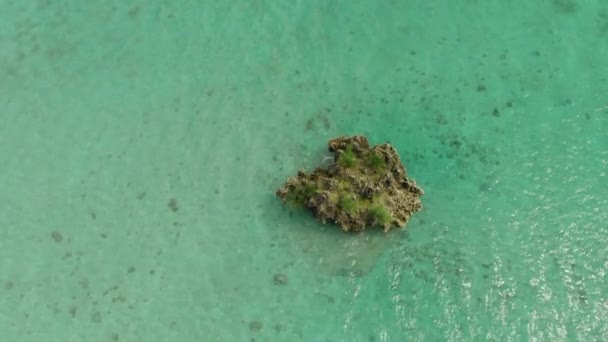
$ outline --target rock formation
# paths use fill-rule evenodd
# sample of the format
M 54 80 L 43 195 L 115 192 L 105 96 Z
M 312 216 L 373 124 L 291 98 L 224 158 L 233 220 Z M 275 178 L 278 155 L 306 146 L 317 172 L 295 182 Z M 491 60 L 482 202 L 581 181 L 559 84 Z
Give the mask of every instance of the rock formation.
M 340 137 L 329 140 L 328 146 L 329 151 L 334 153 L 333 163 L 325 168 L 318 167 L 310 175 L 300 170 L 297 176 L 288 178 L 284 186 L 275 192 L 282 202 L 292 207 L 309 209 L 317 219 L 323 222 L 333 222 L 341 226 L 344 231 L 360 232 L 367 227 L 381 227 L 385 232 L 393 228 L 404 227 L 411 216 L 422 209 L 421 198 L 423 191 L 413 180 L 407 178 L 406 171 L 395 149 L 389 143 L 370 147 L 366 137 L 360 136 Z

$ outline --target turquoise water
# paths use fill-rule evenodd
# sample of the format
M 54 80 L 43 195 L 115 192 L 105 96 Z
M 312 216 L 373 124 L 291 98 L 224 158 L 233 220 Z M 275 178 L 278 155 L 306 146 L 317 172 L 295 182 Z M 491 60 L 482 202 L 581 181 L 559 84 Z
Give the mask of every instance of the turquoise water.
M 0 15 L 0 248 L 0 332 L 6 341 L 608 341 L 608 62 L 608 3 L 601 1 L 427 1 L 86 1 L 4 1 Z M 300 168 L 311 169 L 324 159 L 329 137 L 365 133 L 373 144 L 391 142 L 398 150 L 410 175 L 425 191 L 424 208 L 403 231 L 343 234 L 335 227 L 314 222 L 309 215 L 284 209 L 272 192 Z

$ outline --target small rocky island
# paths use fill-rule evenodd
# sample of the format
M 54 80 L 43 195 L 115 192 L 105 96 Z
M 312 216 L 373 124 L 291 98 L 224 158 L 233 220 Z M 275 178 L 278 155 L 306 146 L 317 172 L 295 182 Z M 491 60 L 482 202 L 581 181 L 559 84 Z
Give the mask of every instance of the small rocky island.
M 385 232 L 393 228 L 404 227 L 411 216 L 422 209 L 421 198 L 423 191 L 413 180 L 407 178 L 406 171 L 395 149 L 389 143 L 370 147 L 366 137 L 359 135 L 350 137 L 339 137 L 330 140 L 328 144 L 329 151 L 334 153 L 333 162 L 327 167 L 319 167 L 309 174 L 299 170 L 297 177 L 289 177 L 283 187 L 275 192 L 282 202 L 292 207 L 309 209 L 316 218 L 324 223 L 329 221 L 340 225 L 344 231 L 359 232 L 368 227 L 381 227 Z

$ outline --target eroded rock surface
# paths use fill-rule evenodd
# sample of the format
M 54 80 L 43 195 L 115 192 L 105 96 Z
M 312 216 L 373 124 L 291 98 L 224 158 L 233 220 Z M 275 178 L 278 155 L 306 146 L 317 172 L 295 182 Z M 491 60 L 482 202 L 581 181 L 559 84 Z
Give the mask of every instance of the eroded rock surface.
M 339 137 L 330 140 L 328 144 L 329 151 L 334 153 L 333 163 L 327 167 L 319 167 L 310 174 L 299 171 L 297 176 L 289 178 L 283 186 L 275 192 L 283 203 L 295 207 L 305 208 L 311 211 L 317 219 L 323 222 L 333 222 L 341 226 L 344 231 L 360 232 L 368 227 L 380 227 L 387 231 L 393 228 L 404 227 L 411 216 L 422 209 L 421 198 L 423 191 L 412 179 L 408 179 L 405 169 L 395 149 L 389 143 L 370 147 L 367 138 L 361 135 L 349 137 Z

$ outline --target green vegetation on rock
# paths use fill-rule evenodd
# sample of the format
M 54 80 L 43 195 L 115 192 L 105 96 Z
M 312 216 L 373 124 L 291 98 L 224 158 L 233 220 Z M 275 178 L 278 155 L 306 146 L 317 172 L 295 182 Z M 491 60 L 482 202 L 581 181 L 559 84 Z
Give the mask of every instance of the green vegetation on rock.
M 346 231 L 358 232 L 372 226 L 381 227 L 386 231 L 396 227 L 403 227 L 411 215 L 421 210 L 422 206 L 420 199 L 424 191 L 412 180 L 408 179 L 406 172 L 395 149 L 389 144 L 378 145 L 372 148 L 364 136 L 332 138 L 328 143 L 329 151 L 336 155 L 334 163 L 326 167 L 319 167 L 309 174 L 301 170 L 297 176 L 288 178 L 284 186 L 275 192 L 281 199 L 284 204 L 308 209 L 322 222 L 330 221 L 338 224 Z
M 352 149 L 352 145 L 348 145 L 339 158 L 340 163 L 343 167 L 347 167 L 349 168 L 355 166 L 356 162 L 356 157 Z
M 392 217 L 387 207 L 380 203 L 374 203 L 369 209 L 368 211 L 371 217 L 376 224 L 376 225 L 384 227 L 390 224 Z
M 353 213 L 357 207 L 357 202 L 352 194 L 344 194 L 340 196 L 340 208 L 347 213 Z
M 287 194 L 286 199 L 287 204 L 293 207 L 306 207 L 309 200 L 317 191 L 317 185 L 311 182 L 305 182 L 298 187 L 294 187 L 294 189 Z
M 383 157 L 375 152 L 374 150 L 369 156 L 368 159 L 368 163 L 371 168 L 376 171 L 382 171 L 386 165 L 386 163 Z

